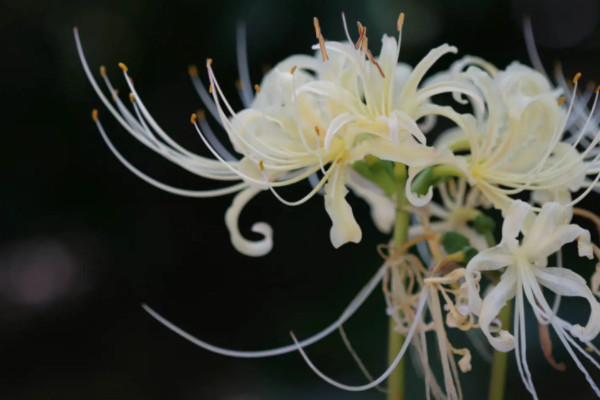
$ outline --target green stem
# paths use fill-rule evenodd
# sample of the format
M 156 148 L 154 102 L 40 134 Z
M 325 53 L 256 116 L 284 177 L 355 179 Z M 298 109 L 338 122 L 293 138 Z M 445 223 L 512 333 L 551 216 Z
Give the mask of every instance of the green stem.
M 506 375 L 508 359 L 508 352 L 500 352 L 496 350 L 494 352 L 490 377 L 490 385 L 488 399 L 491 400 L 504 400 L 504 392 L 506 384 Z M 506 330 L 510 330 L 512 309 L 512 302 L 508 302 L 501 310 L 498 316 L 501 322 L 502 329 Z
M 407 203 L 405 192 L 405 185 L 407 177 L 406 166 L 397 162 L 394 166 L 394 173 L 396 184 L 396 213 L 393 236 L 393 245 L 396 250 L 408 241 L 408 230 L 410 223 L 410 213 L 403 208 Z M 388 378 L 388 391 L 387 400 L 400 400 L 404 398 L 404 357 Z M 390 318 L 388 332 L 388 362 L 391 364 L 398 354 L 404 343 L 404 336 L 395 331 L 396 324 L 393 318 Z
M 490 385 L 489 389 L 488 400 L 503 400 L 506 383 L 506 376 L 508 361 L 508 352 L 502 352 L 495 350 L 493 355 L 492 366 L 490 376 Z M 500 311 L 498 315 L 502 329 L 510 331 L 511 325 L 512 305 L 512 301 L 509 301 Z M 488 246 L 492 247 L 496 245 L 496 241 L 491 228 L 485 231 L 484 233 Z
M 456 177 L 462 177 L 463 175 L 461 171 L 450 165 L 441 164 L 426 168 L 417 175 L 412 184 L 411 191 L 420 195 L 426 194 L 429 188 L 440 183 L 445 179 L 455 176 Z

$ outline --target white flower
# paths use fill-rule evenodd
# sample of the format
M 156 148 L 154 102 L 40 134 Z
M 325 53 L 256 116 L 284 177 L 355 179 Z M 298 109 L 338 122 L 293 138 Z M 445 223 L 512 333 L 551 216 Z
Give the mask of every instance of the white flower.
M 457 122 L 458 128 L 452 129 L 441 135 L 436 145 L 457 150 L 469 150 L 469 157 L 458 156 L 457 159 L 466 161 L 467 167 L 455 160 L 456 167 L 499 209 L 506 210 L 512 202 L 512 196 L 527 191 L 536 193 L 536 198 L 562 202 L 572 207 L 586 195 L 598 181 L 598 158 L 596 154 L 600 136 L 582 146 L 583 142 L 579 139 L 569 142 L 567 126 L 573 106 L 571 101 L 567 112 L 562 105 L 564 98 L 559 99 L 560 91 L 553 88 L 545 76 L 530 68 L 515 62 L 502 71 L 498 71 L 484 61 L 470 57 L 456 63 L 450 72 L 440 74 L 445 78 L 449 73 L 453 78 L 469 81 L 480 90 L 487 106 L 487 113 L 481 114 L 475 110 L 476 120 L 470 115 L 448 114 Z M 584 188 L 588 188 L 575 199 L 571 200 L 571 193 Z M 580 75 L 574 77 L 575 89 Z M 470 64 L 466 71 L 460 70 Z M 581 132 L 585 132 L 587 128 L 582 128 Z M 587 176 L 594 176 L 592 181 Z
M 600 333 L 600 305 L 595 299 L 584 279 L 569 269 L 547 266 L 548 257 L 562 248 L 567 243 L 577 240 L 579 255 L 591 258 L 592 254 L 589 231 L 568 222 L 565 207 L 557 203 L 546 203 L 538 216 L 531 215 L 531 206 L 517 199 L 507 211 L 503 224 L 502 239 L 499 245 L 484 251 L 475 256 L 466 267 L 466 281 L 469 292 L 469 305 L 472 312 L 479 316 L 480 327 L 494 348 L 500 351 L 507 351 L 515 349 L 519 370 L 525 386 L 535 398 L 536 394 L 526 360 L 525 336 L 524 297 L 529 302 L 539 323 L 552 325 L 557 335 L 586 377 L 598 395 L 600 392 L 581 363 L 573 350 L 577 350 L 587 358 L 591 358 L 570 335 L 587 344 Z M 572 324 L 559 317 L 546 300 L 541 287 L 545 287 L 559 296 L 569 296 L 582 297 L 589 303 L 590 313 L 587 323 L 583 326 Z M 506 303 L 515 297 L 514 326 L 513 333 L 501 329 L 496 336 L 491 333 L 490 326 Z M 502 272 L 500 282 L 481 300 L 478 284 L 480 274 L 493 271 Z M 518 236 L 522 231 L 523 237 L 519 243 Z
M 440 152 L 425 145 L 425 135 L 415 121 L 423 119 L 429 126 L 437 113 L 429 98 L 440 93 L 456 92 L 475 97 L 476 93 L 466 84 L 456 81 L 441 81 L 420 89 L 421 81 L 431 66 L 444 54 L 456 52 L 454 47 L 443 45 L 433 50 L 413 69 L 404 64 L 398 64 L 400 41 L 384 35 L 380 56 L 376 59 L 369 50 L 365 26 L 359 25 L 359 38 L 356 44 L 325 41 L 315 18 L 320 52 L 314 56 L 294 55 L 283 61 L 265 76 L 254 97 L 250 92 L 243 40 L 239 49 L 242 95 L 246 108 L 236 113 L 224 96 L 209 59 L 207 64 L 210 86 L 208 92 L 203 88 L 194 68 L 190 70 L 194 84 L 212 115 L 219 121 L 235 151 L 231 154 L 213 132 L 205 119 L 191 116 L 200 137 L 216 159 L 200 156 L 178 145 L 154 120 L 139 96 L 124 64 L 119 64 L 131 93 L 132 112 L 121 102 L 103 68 L 101 74 L 114 102 L 113 106 L 100 89 L 89 69 L 76 30 L 75 35 L 80 56 L 86 75 L 100 98 L 119 123 L 131 134 L 149 148 L 193 174 L 218 181 L 238 181 L 230 187 L 209 191 L 193 191 L 176 188 L 157 181 L 141 172 L 127 161 L 112 144 L 95 114 L 94 118 L 103 138 L 111 150 L 127 168 L 146 181 L 164 190 L 180 195 L 202 197 L 222 195 L 239 192 L 227 213 L 226 220 L 234 247 L 244 254 L 257 256 L 266 254 L 272 248 L 272 228 L 263 222 L 253 225 L 252 230 L 263 235 L 262 240 L 250 241 L 242 237 L 237 225 L 241 209 L 257 194 L 268 188 L 282 203 L 293 206 L 304 203 L 324 188 L 325 208 L 332 221 L 331 242 L 336 247 L 361 240 L 361 230 L 345 197 L 348 191 L 346 186 L 361 186 L 350 181 L 349 170 L 353 163 L 369 155 L 385 160 L 401 163 L 412 169 L 435 159 L 444 160 L 452 155 L 447 151 Z M 320 175 L 312 190 L 302 198 L 292 201 L 284 199 L 277 189 Z M 400 35 L 403 21 L 402 13 L 397 26 Z M 409 192 L 410 199 L 416 203 L 420 200 Z M 372 203 L 377 199 L 363 193 Z M 378 222 L 379 227 L 386 228 L 387 224 Z
M 347 242 L 360 242 L 362 233 L 346 200 L 347 186 L 355 188 L 373 207 L 386 202 L 379 197 L 365 193 L 365 185 L 349 172 L 353 162 L 361 160 L 367 155 L 416 167 L 435 159 L 441 160 L 451 155 L 425 146 L 425 135 L 415 121 L 434 118 L 435 114 L 430 108 L 430 98 L 437 94 L 456 91 L 472 96 L 477 94 L 461 82 L 445 81 L 419 89 L 420 82 L 431 66 L 444 54 L 457 51 L 452 46 L 443 45 L 431 51 L 413 70 L 405 64 L 399 64 L 400 39 L 383 36 L 381 54 L 376 58 L 371 54 L 365 27 L 359 24 L 359 40 L 354 46 L 346 28 L 348 42 L 344 43 L 324 40 L 316 18 L 315 25 L 320 42 L 314 48 L 321 50 L 314 56 L 293 56 L 280 63 L 264 79 L 259 88 L 259 92 L 248 108 L 236 114 L 224 99 L 209 62 L 208 67 L 214 101 L 222 123 L 237 151 L 263 168 L 271 191 L 285 204 L 296 205 L 308 200 L 316 191 L 297 202 L 286 201 L 277 192 L 275 188 L 282 185 L 275 171 L 296 172 L 303 167 L 311 174 L 320 170 L 323 174 L 317 186 L 325 185 L 325 207 L 333 223 L 330 234 L 332 242 L 336 248 Z M 389 223 L 383 220 L 388 216 L 375 211 L 376 223 L 381 230 L 389 230 Z M 398 24 L 400 35 L 404 17 L 401 13 Z

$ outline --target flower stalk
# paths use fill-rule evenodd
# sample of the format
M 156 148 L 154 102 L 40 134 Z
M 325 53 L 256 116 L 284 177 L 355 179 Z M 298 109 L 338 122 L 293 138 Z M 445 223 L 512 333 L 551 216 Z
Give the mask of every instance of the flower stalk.
M 508 352 L 503 352 L 495 350 L 493 355 L 492 366 L 490 377 L 490 385 L 488 397 L 489 400 L 504 400 L 504 392 L 506 384 L 506 374 L 508 362 Z M 511 330 L 512 300 L 503 307 L 498 316 L 504 330 Z
M 394 249 L 399 249 L 408 241 L 408 230 L 410 223 L 410 213 L 403 208 L 408 204 L 405 193 L 405 186 L 407 178 L 407 171 L 406 166 L 400 163 L 394 163 L 394 175 L 396 182 L 396 211 L 393 235 L 393 243 Z M 392 373 L 388 378 L 388 400 L 400 400 L 404 398 L 404 357 Z M 393 361 L 404 344 L 405 337 L 396 331 L 396 323 L 391 316 L 389 320 L 388 337 L 388 364 Z

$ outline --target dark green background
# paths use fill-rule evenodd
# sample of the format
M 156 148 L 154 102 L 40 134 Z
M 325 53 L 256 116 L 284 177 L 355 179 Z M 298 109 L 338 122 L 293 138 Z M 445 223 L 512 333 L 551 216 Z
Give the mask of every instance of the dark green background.
M 596 1 L 447 1 L 220 1 L 70 1 L 6 0 L 0 1 L 1 84 L 0 135 L 0 399 L 382 399 L 380 392 L 346 393 L 330 386 L 311 373 L 298 354 L 259 360 L 237 360 L 211 354 L 190 344 L 163 328 L 142 311 L 139 302 L 146 301 L 180 326 L 213 343 L 236 349 L 260 349 L 290 343 L 289 329 L 303 338 L 333 321 L 381 263 L 374 247 L 387 239 L 373 228 L 366 205 L 349 195 L 364 234 L 363 242 L 334 251 L 329 241 L 329 220 L 319 197 L 296 209 L 281 205 L 265 192 L 248 206 L 240 221 L 246 235 L 252 222 L 264 219 L 274 227 L 275 250 L 265 258 L 251 259 L 234 252 L 222 219 L 231 197 L 212 199 L 183 199 L 155 189 L 133 176 L 108 152 L 89 116 L 96 106 L 112 139 L 136 166 L 162 181 L 188 188 L 211 188 L 211 184 L 176 168 L 132 139 L 112 120 L 87 83 L 75 51 L 71 28 L 77 24 L 92 69 L 105 64 L 115 84 L 124 89 L 116 62 L 125 61 L 148 108 L 173 137 L 196 151 L 205 151 L 188 121 L 190 113 L 201 106 L 186 75 L 187 65 L 212 57 L 220 82 L 232 100 L 235 96 L 235 28 L 237 21 L 247 21 L 250 66 L 253 82 L 260 82 L 263 65 L 272 65 L 292 53 L 308 53 L 315 40 L 311 17 L 318 16 L 326 38 L 343 39 L 340 11 L 345 11 L 350 22 L 359 19 L 367 26 L 375 53 L 382 33 L 394 34 L 397 14 L 404 10 L 406 18 L 401 60 L 414 64 L 432 47 L 445 42 L 458 46 L 461 54 L 478 54 L 503 67 L 515 58 L 527 63 L 520 25 L 524 13 L 531 14 L 545 64 L 561 59 L 569 76 L 581 69 L 585 80 L 600 79 L 598 5 Z M 555 358 L 567 361 L 568 371 L 557 373 L 541 357 L 535 324 L 530 318 L 528 356 L 540 398 L 592 398 L 592 391 L 558 344 Z M 382 295 L 378 292 L 345 327 L 363 361 L 376 375 L 385 369 L 387 325 Z M 329 338 L 307 350 L 312 358 L 327 373 L 345 382 L 359 384 L 365 381 L 335 333 Z M 466 399 L 480 399 L 486 396 L 489 366 L 474 353 L 473 370 L 462 378 Z M 529 398 L 511 357 L 507 399 Z M 422 382 L 410 370 L 407 382 L 409 398 L 423 398 Z M 294 199 L 309 188 L 305 183 L 285 193 Z M 584 315 L 587 309 L 574 302 L 568 313 Z M 448 66 L 453 59 L 447 56 L 439 65 Z M 597 209 L 595 196 L 587 204 Z M 577 269 L 585 275 L 590 266 Z

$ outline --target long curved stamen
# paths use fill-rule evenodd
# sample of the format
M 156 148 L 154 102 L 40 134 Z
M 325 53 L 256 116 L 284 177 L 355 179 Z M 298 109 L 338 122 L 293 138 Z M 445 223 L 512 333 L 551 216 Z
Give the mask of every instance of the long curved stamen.
M 523 20 L 523 32 L 527 51 L 529 58 L 533 65 L 536 70 L 541 73 L 548 79 L 548 74 L 547 74 L 539 56 L 535 42 L 530 16 L 526 16 Z
M 248 182 L 251 182 L 263 186 L 264 182 L 241 172 L 237 169 L 232 166 L 225 160 L 224 160 L 208 141 L 199 127 L 197 119 L 197 114 L 193 113 L 190 122 L 195 126 L 197 132 L 204 143 L 214 156 L 220 161 L 228 168 L 242 179 Z
M 238 161 L 238 159 L 228 151 L 225 147 L 219 140 L 214 133 L 207 122 L 203 111 L 201 110 L 196 113 L 198 116 L 199 125 L 205 135 L 207 139 L 215 149 L 222 157 L 224 159 L 229 162 L 234 161 Z
M 404 355 L 410 343 L 415 331 L 426 304 L 426 291 L 423 291 L 420 296 L 415 314 L 414 321 L 406 336 L 406 339 L 402 347 L 394 360 L 385 372 L 369 384 L 357 386 L 351 386 L 336 381 L 332 379 L 319 370 L 312 362 L 305 353 L 300 343 L 292 332 L 289 332 L 298 350 L 309 367 L 321 378 L 331 385 L 347 391 L 364 391 L 375 387 L 385 380 L 394 370 Z
M 235 128 L 228 118 L 220 105 L 219 98 L 225 105 L 225 106 L 233 118 L 236 114 L 231 107 L 223 93 L 217 81 L 212 68 L 212 60 L 208 59 L 206 64 L 212 89 L 208 92 L 212 92 L 213 98 L 216 104 L 223 126 L 231 138 L 233 135 L 232 142 L 234 138 L 238 140 L 251 150 L 252 150 L 257 157 L 266 160 L 271 160 L 275 162 L 284 164 L 290 161 L 283 158 L 278 158 L 266 153 L 252 144 L 242 135 Z M 288 155 L 284 152 L 280 152 L 284 156 Z
M 223 180 L 232 180 L 232 176 L 223 175 L 221 169 L 215 169 L 214 160 L 210 160 L 200 156 L 188 155 L 184 154 L 177 150 L 164 144 L 155 137 L 138 113 L 138 120 L 131 114 L 120 100 L 117 93 L 110 81 L 104 67 L 99 68 L 101 75 L 106 85 L 113 94 L 113 99 L 119 111 L 115 110 L 105 97 L 91 73 L 89 67 L 85 58 L 77 30 L 73 30 L 79 54 L 85 72 L 92 86 L 100 98 L 107 108 L 119 123 L 123 127 L 133 136 L 147 147 L 192 173 L 205 177 Z
M 289 345 L 267 350 L 255 351 L 240 351 L 227 349 L 212 345 L 197 338 L 167 320 L 143 302 L 141 307 L 159 322 L 169 329 L 190 342 L 209 351 L 219 354 L 239 358 L 260 358 L 276 356 L 297 351 L 298 347 L 306 347 L 319 341 L 336 330 L 354 314 L 379 284 L 385 272 L 385 268 L 381 267 L 364 287 L 360 291 L 337 319 L 330 325 L 316 334 L 295 344 Z
M 374 380 L 372 376 L 353 347 L 342 325 L 340 325 L 338 329 L 343 342 L 346 348 L 354 360 L 365 377 L 370 381 Z M 387 390 L 380 386 L 376 386 L 375 389 L 383 393 L 388 393 Z
M 157 133 L 163 140 L 176 149 L 182 153 L 192 157 L 202 157 L 182 147 L 177 143 L 161 128 L 148 111 L 136 90 L 130 77 L 128 73 L 128 69 L 123 63 L 119 63 L 119 67 L 121 68 L 127 84 L 130 90 L 134 95 L 141 112 L 145 119 L 149 124 Z
M 120 162 L 133 173 L 140 178 L 150 184 L 158 188 L 167 192 L 187 197 L 213 197 L 232 194 L 248 186 L 246 183 L 240 183 L 226 188 L 203 191 L 196 191 L 177 188 L 163 183 L 152 178 L 142 172 L 135 167 L 126 159 L 119 152 L 114 146 L 108 137 L 97 115 L 97 111 L 94 110 L 93 117 L 95 123 L 103 139 L 111 151 Z
M 217 120 L 222 127 L 221 119 L 219 114 L 217 110 L 217 106 L 208 91 L 203 84 L 199 77 L 197 67 L 194 65 L 190 65 L 188 69 L 188 73 L 191 79 L 193 86 L 200 98 L 203 103 L 209 111 L 215 120 Z
M 241 23 L 237 25 L 236 34 L 236 39 L 237 65 L 240 78 L 240 83 L 241 89 L 240 93 L 243 104 L 247 108 L 251 106 L 253 99 L 249 69 L 248 64 L 246 40 L 245 24 Z
M 309 193 L 300 199 L 295 201 L 289 201 L 283 198 L 275 189 L 269 180 L 264 170 L 264 167 L 262 161 L 258 163 L 265 183 L 274 196 L 281 202 L 286 205 L 291 206 L 297 206 L 302 204 L 309 200 L 318 193 L 321 188 L 326 183 L 330 176 L 335 166 L 332 164 L 326 172 L 322 179 L 315 185 Z

